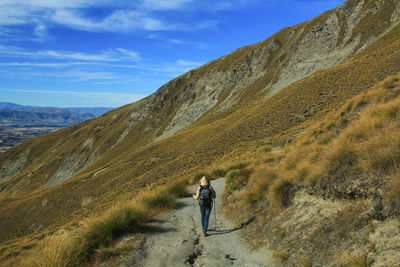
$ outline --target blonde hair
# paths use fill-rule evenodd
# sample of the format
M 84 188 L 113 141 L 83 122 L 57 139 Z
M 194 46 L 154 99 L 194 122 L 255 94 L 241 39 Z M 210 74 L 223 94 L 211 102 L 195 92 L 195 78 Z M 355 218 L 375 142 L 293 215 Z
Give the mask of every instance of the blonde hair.
M 208 178 L 205 176 L 203 176 L 199 181 L 199 185 L 201 186 L 203 185 L 210 186 L 210 182 Z

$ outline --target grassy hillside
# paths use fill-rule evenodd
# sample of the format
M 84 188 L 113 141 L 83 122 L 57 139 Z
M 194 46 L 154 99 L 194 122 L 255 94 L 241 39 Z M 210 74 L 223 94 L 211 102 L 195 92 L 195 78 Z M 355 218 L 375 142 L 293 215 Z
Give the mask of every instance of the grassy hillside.
M 335 265 L 368 266 L 373 263 L 377 266 L 395 266 L 400 258 L 396 248 L 399 244 L 397 240 L 400 214 L 400 84 L 400 75 L 390 77 L 368 90 L 348 100 L 335 110 L 316 120 L 308 121 L 301 125 L 302 130 L 292 137 L 291 142 L 278 150 L 264 149 L 254 159 L 253 164 L 240 172 L 233 170 L 227 174 L 225 202 L 226 214 L 241 222 L 254 218 L 254 223 L 247 228 L 247 237 L 254 246 L 266 246 L 275 251 L 275 259 L 280 262 L 296 266 L 302 263 L 321 265 Z
M 390 0 L 373 14 L 368 14 L 372 7 L 357 1 L 350 1 L 339 9 L 327 12 L 312 20 L 281 31 L 263 42 L 243 48 L 173 80 L 145 99 L 109 112 L 99 118 L 71 127 L 63 129 L 22 144 L 1 155 L 0 212 L 0 235 L 2 263 L 17 256 L 23 257 L 38 245 L 43 239 L 60 229 L 80 229 L 82 220 L 99 216 L 111 208 L 130 201 L 136 202 L 143 191 L 158 188 L 173 181 L 187 181 L 200 172 L 231 166 L 235 162 L 253 160 L 265 156 L 264 164 L 284 162 L 282 152 L 265 155 L 266 151 L 283 151 L 307 128 L 325 119 L 328 114 L 335 114 L 348 99 L 366 91 L 380 81 L 400 71 L 400 24 L 381 23 L 382 29 L 366 32 L 364 28 L 355 27 L 353 31 L 348 29 L 351 25 L 341 24 L 340 15 L 348 18 L 357 6 L 361 18 L 369 17 L 367 23 L 372 23 L 382 16 L 382 12 L 391 17 L 387 8 L 397 4 Z M 189 124 L 172 135 L 160 138 L 175 123 L 179 125 Z M 292 180 L 276 179 L 283 182 L 272 187 L 278 191 L 294 184 Z M 191 112 L 196 119 L 187 121 L 185 116 Z M 265 202 L 256 198 L 253 204 L 262 206 Z M 343 117 L 343 124 L 348 123 L 352 118 Z M 279 81 L 294 81 L 287 86 Z M 325 59 L 321 58 L 325 52 L 331 56 Z M 320 64 L 314 58 L 315 53 L 320 59 Z M 296 165 L 287 171 L 298 170 Z M 305 162 L 313 166 L 313 161 Z M 250 181 L 256 178 L 249 176 Z

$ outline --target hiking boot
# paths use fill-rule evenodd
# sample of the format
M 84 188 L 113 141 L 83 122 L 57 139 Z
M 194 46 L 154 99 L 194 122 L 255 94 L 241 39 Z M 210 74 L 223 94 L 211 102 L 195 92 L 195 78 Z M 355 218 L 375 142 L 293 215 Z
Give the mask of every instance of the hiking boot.
M 203 232 L 203 236 L 205 237 L 208 236 L 207 232 Z

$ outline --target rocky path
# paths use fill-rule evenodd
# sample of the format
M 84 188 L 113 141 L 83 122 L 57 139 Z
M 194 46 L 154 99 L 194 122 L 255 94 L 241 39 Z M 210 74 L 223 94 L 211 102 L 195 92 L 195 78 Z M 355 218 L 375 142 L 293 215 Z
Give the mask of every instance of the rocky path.
M 178 201 L 178 208 L 166 214 L 154 223 L 154 230 L 150 235 L 146 242 L 144 249 L 146 250 L 145 256 L 134 265 L 137 266 L 233 266 L 271 266 L 268 260 L 269 256 L 266 252 L 258 251 L 250 251 L 245 242 L 239 235 L 241 227 L 228 220 L 220 215 L 221 203 L 221 197 L 224 187 L 224 179 L 222 178 L 211 182 L 217 194 L 216 207 L 217 229 L 215 229 L 215 214 L 213 209 L 210 217 L 209 234 L 206 238 L 202 236 L 199 208 L 198 203 L 189 196 Z M 194 192 L 196 187 L 189 188 Z

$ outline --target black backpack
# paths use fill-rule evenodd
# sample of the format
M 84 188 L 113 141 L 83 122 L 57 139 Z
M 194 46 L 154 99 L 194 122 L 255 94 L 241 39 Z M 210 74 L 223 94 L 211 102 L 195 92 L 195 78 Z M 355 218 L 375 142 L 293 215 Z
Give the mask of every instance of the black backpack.
M 199 205 L 205 207 L 210 208 L 212 205 L 212 198 L 211 189 L 208 187 L 201 187 L 200 190 L 199 201 Z

